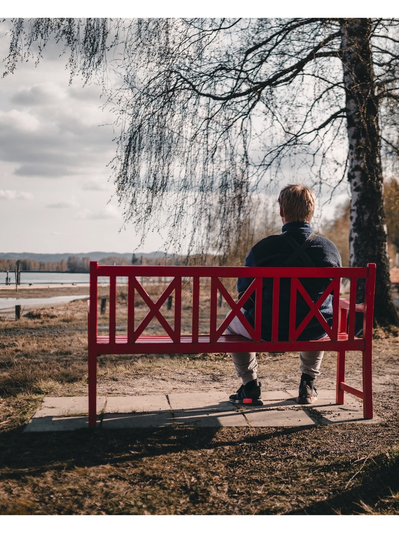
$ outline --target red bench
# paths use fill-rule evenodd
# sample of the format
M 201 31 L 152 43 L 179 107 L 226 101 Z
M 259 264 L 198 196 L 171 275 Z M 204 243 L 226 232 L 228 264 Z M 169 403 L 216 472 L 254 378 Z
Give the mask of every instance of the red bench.
M 90 262 L 90 295 L 88 325 L 88 355 L 89 427 L 96 427 L 96 403 L 97 357 L 103 354 L 219 353 L 248 351 L 265 352 L 337 351 L 336 403 L 344 405 L 344 392 L 350 393 L 362 399 L 364 419 L 373 418 L 372 385 L 372 337 L 376 267 L 373 263 L 365 267 L 329 267 L 323 268 L 305 267 L 229 267 L 162 266 L 103 266 Z M 253 293 L 261 295 L 263 278 L 273 278 L 273 306 L 272 335 L 270 341 L 261 341 L 261 331 L 262 297 L 256 298 L 255 326 L 253 330 L 239 311 L 245 302 Z M 281 278 L 291 278 L 289 341 L 278 341 L 279 291 Z M 362 352 L 362 390 L 351 386 L 345 382 L 345 355 L 348 350 Z M 106 329 L 106 334 L 99 334 L 98 323 L 99 299 L 98 295 L 99 277 L 109 284 L 109 305 Z M 312 301 L 301 283 L 301 278 L 331 278 L 327 288 L 317 302 Z M 226 288 L 223 279 L 249 277 L 254 278 L 252 284 L 237 303 Z M 319 320 L 328 335 L 321 340 L 302 341 L 296 339 L 313 316 Z M 241 336 L 223 334 L 234 315 L 239 315 L 255 340 L 249 340 Z M 155 280 L 162 278 L 167 280 L 165 289 L 155 302 L 143 286 L 142 277 Z M 117 301 L 117 278 L 123 277 L 122 285 L 127 285 L 127 294 L 123 327 L 117 325 L 117 320 L 122 311 Z M 298 292 L 307 302 L 311 311 L 299 326 L 295 326 L 295 308 Z M 319 311 L 320 306 L 329 294 L 333 294 L 333 325 L 329 326 Z M 137 294 L 148 307 L 148 314 L 138 322 L 134 307 Z M 218 318 L 218 306 L 220 294 L 233 310 L 228 317 Z M 357 281 L 362 278 L 366 280 L 365 301 L 361 304 L 356 304 Z M 150 335 L 146 329 L 155 317 L 166 332 L 162 335 Z M 165 317 L 165 304 L 174 293 L 173 327 Z M 363 333 L 361 339 L 355 336 L 355 316 L 357 312 L 363 313 Z M 348 299 L 339 298 L 342 279 L 350 280 Z M 190 316 L 190 333 L 182 333 L 182 311 L 185 317 Z M 206 332 L 200 331 L 203 327 L 204 297 L 207 302 Z M 190 303 L 182 308 L 182 286 L 185 294 L 189 294 Z

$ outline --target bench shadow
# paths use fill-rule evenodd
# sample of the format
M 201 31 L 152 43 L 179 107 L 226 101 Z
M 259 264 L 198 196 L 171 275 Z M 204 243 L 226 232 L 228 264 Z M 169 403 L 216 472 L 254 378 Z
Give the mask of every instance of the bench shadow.
M 214 449 L 250 443 L 267 441 L 282 435 L 304 431 L 309 428 L 259 428 L 255 429 L 246 427 L 240 428 L 200 427 L 195 424 L 184 424 L 174 423 L 165 427 L 149 428 L 124 428 L 108 429 L 104 428 L 80 429 L 73 431 L 56 431 L 24 433 L 21 428 L 0 432 L 0 468 L 2 480 L 13 479 L 24 479 L 39 476 L 48 471 L 56 471 L 71 470 L 77 467 L 91 467 L 110 464 L 116 466 L 139 461 L 147 457 L 166 456 L 184 451 Z M 221 429 L 225 429 L 229 433 L 218 435 Z

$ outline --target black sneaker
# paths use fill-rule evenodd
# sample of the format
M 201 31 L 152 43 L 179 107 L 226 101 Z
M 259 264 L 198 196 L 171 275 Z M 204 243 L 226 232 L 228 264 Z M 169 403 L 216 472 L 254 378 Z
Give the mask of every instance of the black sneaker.
M 298 404 L 311 404 L 317 400 L 317 390 L 314 384 L 314 379 L 311 379 L 310 376 L 305 376 L 307 377 L 302 376 L 299 388 L 299 394 L 296 400 Z
M 231 395 L 229 398 L 229 402 L 236 404 L 248 406 L 260 406 L 264 403 L 260 400 L 261 394 L 261 383 L 256 380 L 253 380 L 245 385 L 241 385 L 236 394 Z

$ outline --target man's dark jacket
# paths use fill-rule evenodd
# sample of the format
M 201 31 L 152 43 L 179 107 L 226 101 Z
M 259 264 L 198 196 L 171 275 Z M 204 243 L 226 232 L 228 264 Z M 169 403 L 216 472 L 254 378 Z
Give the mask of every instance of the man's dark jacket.
M 313 233 L 309 223 L 301 222 L 292 222 L 284 225 L 281 234 L 267 237 L 258 242 L 250 251 L 245 262 L 245 266 L 258 267 L 269 267 L 282 266 L 294 253 L 294 248 L 284 236 L 285 232 L 290 236 L 300 245 Z M 312 263 L 317 267 L 342 267 L 341 257 L 335 245 L 326 238 L 315 235 L 305 252 Z M 280 289 L 279 340 L 288 340 L 289 321 L 290 280 L 281 279 Z M 272 298 L 273 280 L 264 281 L 263 294 L 262 317 L 262 340 L 270 340 L 272 323 Z M 313 301 L 317 301 L 331 280 L 314 278 L 300 280 Z M 325 332 L 318 320 L 314 316 L 308 325 L 299 337 L 299 340 L 317 339 L 324 336 Z M 297 299 L 296 328 L 309 312 L 309 307 L 298 292 Z M 320 308 L 320 311 L 328 323 L 332 324 L 332 295 L 329 295 Z M 244 313 L 250 324 L 254 327 L 254 302 L 252 298 L 245 305 Z M 237 284 L 239 294 L 246 290 L 254 278 L 239 278 Z M 309 266 L 302 257 L 298 257 L 288 266 Z

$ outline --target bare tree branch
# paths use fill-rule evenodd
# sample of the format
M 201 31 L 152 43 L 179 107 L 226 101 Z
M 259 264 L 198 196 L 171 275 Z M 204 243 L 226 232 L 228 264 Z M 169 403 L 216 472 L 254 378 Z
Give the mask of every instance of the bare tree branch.
M 120 78 L 117 90 L 104 88 L 108 103 L 116 112 L 116 124 L 121 129 L 116 155 L 112 163 L 117 196 L 124 211 L 125 222 L 132 222 L 139 233 L 168 228 L 168 242 L 179 247 L 185 238 L 190 251 L 206 252 L 211 246 L 222 255 L 253 214 L 256 196 L 284 180 L 285 168 L 307 168 L 306 180 L 333 192 L 347 174 L 352 196 L 352 253 L 355 263 L 377 262 L 379 295 L 389 303 L 389 269 L 384 232 L 383 171 L 387 161 L 381 161 L 381 142 L 389 149 L 385 156 L 393 158 L 399 122 L 399 21 L 395 19 L 296 18 L 288 19 L 67 19 L 58 19 L 11 19 L 10 50 L 5 60 L 5 73 L 13 73 L 19 61 L 31 58 L 40 61 L 45 47 L 51 38 L 64 45 L 71 76 L 81 73 L 87 81 L 101 80 L 110 67 Z M 382 321 L 385 312 L 381 307 L 378 312 Z M 386 312 L 394 316 L 390 303 Z

